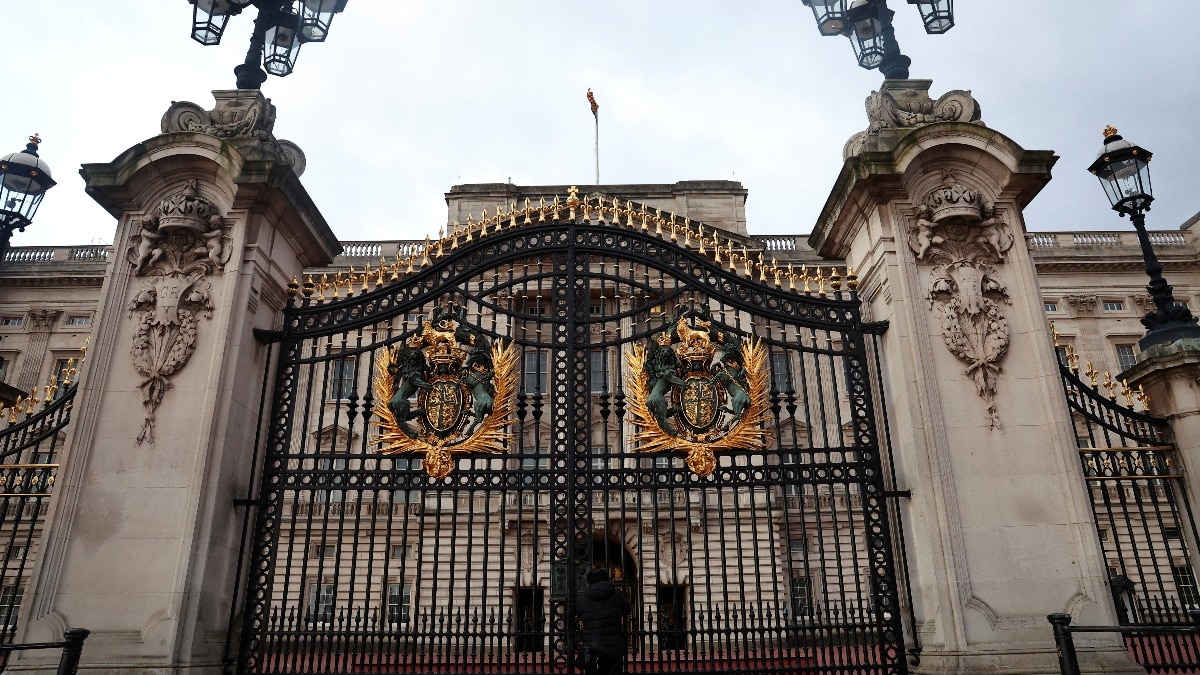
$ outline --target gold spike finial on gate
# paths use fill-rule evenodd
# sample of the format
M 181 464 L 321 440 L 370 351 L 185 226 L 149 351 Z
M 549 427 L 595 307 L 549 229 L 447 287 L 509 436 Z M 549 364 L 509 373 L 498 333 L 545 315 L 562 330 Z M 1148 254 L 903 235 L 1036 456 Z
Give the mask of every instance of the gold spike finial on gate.
M 789 261 L 786 274 L 789 281 L 789 290 L 796 293 L 797 289 L 795 282 L 796 278 L 796 272 L 795 274 L 793 263 Z
M 1088 358 L 1087 363 L 1087 369 L 1084 373 L 1090 380 L 1091 387 L 1095 389 L 1099 387 L 1097 377 L 1100 375 L 1099 371 L 1095 370 L 1092 360 Z
M 430 239 L 428 235 L 425 238 L 425 244 L 422 255 L 421 267 L 424 268 L 430 265 L 429 253 L 430 243 Z
M 328 285 L 328 275 L 323 273 L 321 276 L 321 284 L 317 288 L 317 302 L 324 302 L 326 298 L 325 299 L 324 291 Z
M 759 283 L 763 283 L 767 282 L 767 267 L 763 253 L 759 252 L 758 260 L 756 264 L 760 271 Z
M 1143 385 L 1139 385 L 1137 392 L 1137 398 L 1142 406 L 1142 412 L 1149 414 L 1150 410 L 1149 401 L 1150 403 L 1150 396 L 1145 393 Z
M 832 290 L 836 293 L 841 292 L 842 281 L 838 274 L 838 270 L 835 266 L 831 271 L 829 277 L 829 283 Z
M 1121 394 L 1125 397 L 1125 406 L 1131 409 L 1134 407 L 1133 391 L 1129 386 L 1127 380 L 1123 379 L 1121 382 L 1122 385 Z
M 527 197 L 524 204 L 524 217 L 523 224 L 528 225 L 532 225 L 532 204 L 531 199 Z
M 1050 320 L 1049 326 L 1053 342 L 1053 346 L 1056 348 L 1060 347 L 1059 340 L 1061 336 L 1056 330 L 1054 322 Z
M 1066 347 L 1067 351 L 1067 360 L 1069 368 L 1075 373 L 1079 374 L 1079 355 L 1074 350 L 1072 343 L 1067 343 Z
M 816 268 L 816 279 L 818 286 L 817 293 L 823 298 L 826 294 L 826 284 L 827 280 L 825 276 L 823 276 L 822 268 L 818 265 Z
M 1110 400 L 1116 401 L 1116 392 L 1118 385 L 1112 378 L 1110 371 L 1105 371 L 1104 374 L 1105 380 L 1103 384 L 1104 388 L 1107 389 Z
M 369 263 L 367 263 L 361 276 L 361 282 L 360 293 L 366 294 L 365 293 L 369 292 L 368 280 L 372 274 Z
M 811 295 L 812 291 L 810 284 L 811 279 L 808 270 L 807 265 L 802 265 L 800 277 L 803 283 L 803 293 L 806 294 Z

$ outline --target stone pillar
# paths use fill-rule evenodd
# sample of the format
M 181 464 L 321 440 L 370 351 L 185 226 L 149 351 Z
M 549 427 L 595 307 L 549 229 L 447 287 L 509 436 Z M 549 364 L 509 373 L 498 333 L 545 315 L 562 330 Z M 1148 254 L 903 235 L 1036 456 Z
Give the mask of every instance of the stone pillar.
M 163 119 L 163 133 L 131 148 L 109 163 L 83 166 L 87 191 L 118 220 L 111 269 L 102 289 L 88 361 L 83 373 L 43 548 L 27 593 L 17 643 L 56 640 L 66 627 L 90 628 L 81 666 L 87 670 L 171 672 L 196 669 L 220 672 L 230 614 L 244 510 L 233 503 L 248 494 L 267 348 L 255 339 L 254 330 L 278 330 L 288 282 L 306 266 L 328 264 L 341 248 L 298 179 L 304 160 L 297 146 L 271 136 L 275 108 L 258 91 L 218 91 L 213 112 L 190 103 L 174 103 Z M 51 669 L 57 654 L 25 651 L 16 666 Z
M 842 258 L 858 272 L 866 319 L 890 322 L 883 340 L 886 393 L 892 421 L 892 440 L 901 489 L 912 489 L 912 499 L 903 503 L 918 632 L 923 651 L 916 673 L 1059 673 L 1048 614 L 1068 611 L 1078 623 L 1116 625 L 1104 565 L 1092 518 L 1025 231 L 1022 210 L 1047 183 L 1056 157 L 1049 151 L 1028 151 L 980 122 L 979 104 L 966 91 L 953 91 L 934 101 L 928 96 L 929 80 L 888 81 L 866 101 L 871 126 L 847 143 L 845 164 L 809 241 L 823 257 Z M 1114 636 L 1077 637 L 1085 671 L 1138 672 Z
M 28 397 L 30 390 L 43 383 L 38 381 L 46 357 L 50 334 L 61 311 L 56 309 L 34 308 L 27 313 L 26 318 L 29 334 L 28 344 L 23 355 L 21 374 L 14 385 Z
M 1137 364 L 1123 374 L 1132 388 L 1143 387 L 1149 398 L 1152 414 L 1169 420 L 1174 442 L 1181 458 L 1190 505 L 1200 504 L 1200 476 L 1197 469 L 1200 465 L 1200 339 L 1191 338 L 1153 346 L 1139 354 Z

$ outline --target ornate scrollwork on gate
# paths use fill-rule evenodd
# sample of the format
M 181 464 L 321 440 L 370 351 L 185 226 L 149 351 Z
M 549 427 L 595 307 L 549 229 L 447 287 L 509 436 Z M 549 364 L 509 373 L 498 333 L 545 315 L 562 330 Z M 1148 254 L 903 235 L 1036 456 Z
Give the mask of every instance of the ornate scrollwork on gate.
M 382 454 L 419 453 L 424 455 L 423 465 L 430 476 L 438 480 L 448 475 L 453 467 L 452 453 L 500 453 L 510 445 L 511 435 L 504 428 L 515 407 L 518 351 L 512 342 L 492 344 L 477 328 L 465 322 L 465 308 L 453 305 L 435 310 L 431 321 L 422 321 L 418 329 L 401 344 L 381 351 L 374 382 L 376 423 L 381 432 L 372 441 L 380 445 Z
M 752 336 L 742 337 L 733 332 L 715 327 L 705 311 L 677 312 L 675 321 L 662 328 L 649 345 L 637 345 L 625 354 L 628 367 L 627 388 L 630 393 L 632 421 L 637 429 L 633 439 L 640 452 L 686 451 L 688 467 L 699 476 L 710 476 L 716 467 L 714 451 L 761 448 L 765 437 L 763 427 L 768 411 L 766 354 L 761 342 Z

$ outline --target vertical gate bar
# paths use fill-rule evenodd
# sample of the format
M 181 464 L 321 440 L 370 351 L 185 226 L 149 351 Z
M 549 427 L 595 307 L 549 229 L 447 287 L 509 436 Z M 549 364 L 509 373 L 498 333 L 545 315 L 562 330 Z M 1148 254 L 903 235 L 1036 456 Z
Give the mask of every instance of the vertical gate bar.
M 253 444 L 251 450 L 251 463 L 247 477 L 246 492 L 244 500 L 246 504 L 242 519 L 242 527 L 234 575 L 234 587 L 231 597 L 223 657 L 225 668 L 236 667 L 236 656 L 230 653 L 232 648 L 234 633 L 233 629 L 239 609 L 239 600 L 242 584 L 243 568 L 246 562 L 246 549 L 250 542 L 250 527 L 257 486 L 255 482 L 260 455 L 264 450 L 262 446 L 262 435 L 264 427 L 262 416 L 266 409 L 266 396 L 273 363 L 275 343 L 267 343 L 258 407 L 259 413 Z
M 271 593 L 271 575 L 274 569 L 273 562 L 276 558 L 274 525 L 281 514 L 282 490 L 268 488 L 269 476 L 276 475 L 283 468 L 285 447 L 292 431 L 292 394 L 289 390 L 289 376 L 295 377 L 295 359 L 300 349 L 300 340 L 288 339 L 280 346 L 280 363 L 276 371 L 276 383 L 271 412 L 271 430 L 264 453 L 263 488 L 260 492 L 261 503 L 255 528 L 254 539 L 257 544 L 250 571 L 252 583 L 248 585 L 238 668 L 239 673 L 254 672 L 259 665 L 254 658 L 261 641 L 261 631 L 266 627 Z M 256 592 L 249 592 L 252 586 Z
M 904 594 L 901 605 L 907 605 L 907 614 L 909 622 L 909 638 L 913 646 L 909 650 L 911 665 L 919 666 L 922 650 L 915 612 L 915 602 L 912 590 L 912 577 L 910 572 L 906 542 L 904 535 L 903 514 L 898 499 L 891 499 L 893 517 L 892 525 L 892 538 L 899 544 L 899 564 L 896 569 L 902 576 Z M 871 343 L 875 369 L 875 386 L 876 398 L 883 423 L 883 431 L 880 437 L 880 452 L 887 457 L 887 489 L 898 493 L 899 488 L 892 442 L 891 430 L 886 395 L 887 385 L 883 375 L 880 347 L 882 340 L 882 334 L 867 333 L 863 339 Z

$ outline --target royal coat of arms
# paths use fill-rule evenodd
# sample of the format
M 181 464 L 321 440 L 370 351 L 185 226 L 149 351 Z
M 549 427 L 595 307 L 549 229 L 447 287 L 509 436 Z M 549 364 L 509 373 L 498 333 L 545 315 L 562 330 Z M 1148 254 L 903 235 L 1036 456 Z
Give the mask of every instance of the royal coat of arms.
M 638 345 L 625 354 L 629 370 L 627 386 L 630 393 L 635 445 L 640 452 L 687 452 L 687 465 L 696 475 L 709 476 L 717 466 L 713 451 L 762 448 L 765 436 L 764 426 L 768 409 L 766 352 L 760 341 L 714 325 L 706 311 L 677 312 L 675 320 L 658 332 L 649 345 Z
M 467 323 L 465 308 L 454 305 L 435 310 L 431 321 L 422 320 L 417 328 L 396 346 L 385 348 L 379 358 L 374 383 L 376 402 L 374 412 L 380 432 L 374 439 L 383 454 L 419 453 L 424 455 L 423 465 L 429 475 L 436 479 L 444 478 L 453 468 L 452 453 L 502 453 L 509 444 L 509 435 L 504 428 L 515 407 L 517 349 L 512 342 L 494 344 L 477 328 Z

